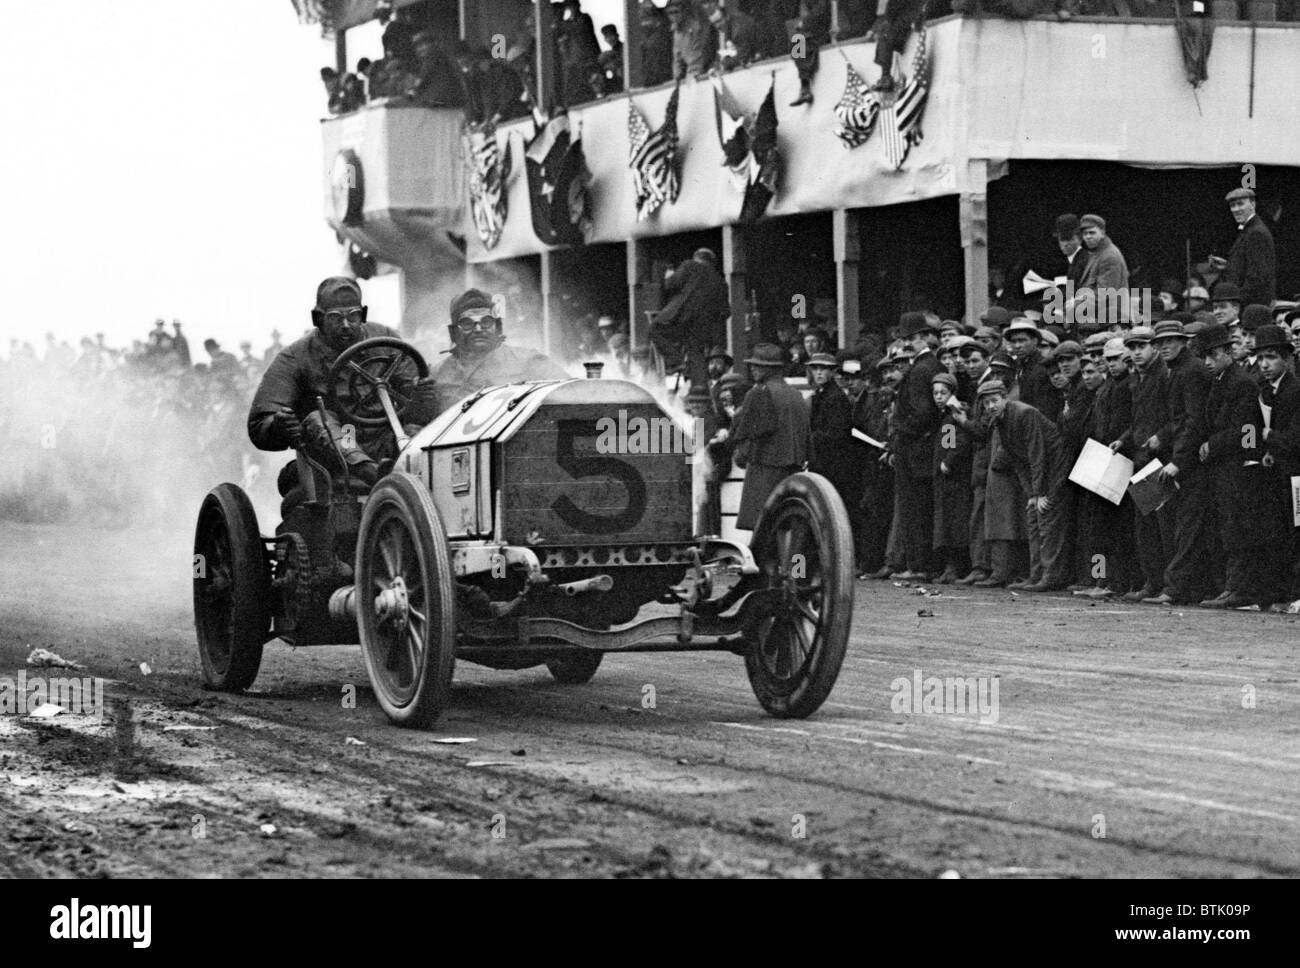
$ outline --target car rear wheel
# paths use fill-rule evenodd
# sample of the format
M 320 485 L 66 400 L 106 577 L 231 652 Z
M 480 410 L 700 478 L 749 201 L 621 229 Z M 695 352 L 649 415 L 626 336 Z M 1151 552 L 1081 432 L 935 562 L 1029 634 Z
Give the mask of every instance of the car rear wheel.
M 270 576 L 254 510 L 246 494 L 237 485 L 225 483 L 212 490 L 203 500 L 195 530 L 193 592 L 196 630 L 204 680 L 210 687 L 224 691 L 240 692 L 252 685 L 260 668 L 263 646 L 271 630 Z
M 779 718 L 804 718 L 815 712 L 830 694 L 845 656 L 854 602 L 852 529 L 841 498 L 826 477 L 803 472 L 784 479 L 769 498 L 754 533 L 752 551 L 762 573 L 763 586 L 771 590 L 773 608 L 746 633 L 752 648 L 745 660 L 747 674 L 759 702 L 768 713 Z
M 378 702 L 391 721 L 398 725 L 419 728 L 434 723 L 449 700 L 454 665 L 455 623 L 454 582 L 446 534 L 429 493 L 417 477 L 399 471 L 384 478 L 373 488 L 363 511 L 358 538 L 355 569 L 358 628 L 368 674 Z
M 546 662 L 547 668 L 555 679 L 562 684 L 580 685 L 592 680 L 603 659 L 603 653 L 591 651 L 574 653 L 556 657 Z

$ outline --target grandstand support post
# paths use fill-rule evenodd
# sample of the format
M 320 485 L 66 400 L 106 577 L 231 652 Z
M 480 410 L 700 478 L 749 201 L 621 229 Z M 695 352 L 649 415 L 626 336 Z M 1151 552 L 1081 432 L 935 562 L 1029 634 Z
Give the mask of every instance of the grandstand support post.
M 481 35 L 480 22 L 480 0 L 458 0 L 459 38 L 476 44 L 482 43 L 486 39 Z
M 534 3 L 535 25 L 536 72 L 536 104 L 544 112 L 549 112 L 555 103 L 554 90 L 554 45 L 553 22 L 554 18 L 551 2 Z
M 988 307 L 989 291 L 987 201 L 987 161 L 983 159 L 969 159 L 966 168 L 966 183 L 960 194 L 959 216 L 961 245 L 963 250 L 966 316 L 967 322 L 975 323 Z
M 860 215 L 857 210 L 837 209 L 832 212 L 833 254 L 835 266 L 836 289 L 837 345 L 841 347 L 850 347 L 857 340 L 861 327 L 859 296 L 859 287 L 861 256 L 860 239 Z
M 543 352 L 548 355 L 553 355 L 553 350 L 559 350 L 560 341 L 555 331 L 556 321 L 553 310 L 552 289 L 552 253 L 548 250 L 543 250 L 540 254 L 540 268 L 539 279 L 542 309 L 542 320 Z
M 649 340 L 646 312 L 656 307 L 651 276 L 653 267 L 647 242 L 631 239 L 626 242 L 626 276 L 628 295 L 628 336 L 631 349 L 647 345 Z
M 338 29 L 334 36 L 335 60 L 335 67 L 338 74 L 341 77 L 348 72 L 347 59 L 346 29 Z
M 724 225 L 722 229 L 722 271 L 729 290 L 730 313 L 727 325 L 727 340 L 728 352 L 736 359 L 741 359 L 748 349 L 749 339 L 745 331 L 745 323 L 749 312 L 748 285 L 745 251 L 746 238 L 744 226 Z
M 640 19 L 640 0 L 624 0 L 624 43 L 623 54 L 624 90 L 630 90 L 643 86 L 644 76 L 642 53 L 642 31 Z

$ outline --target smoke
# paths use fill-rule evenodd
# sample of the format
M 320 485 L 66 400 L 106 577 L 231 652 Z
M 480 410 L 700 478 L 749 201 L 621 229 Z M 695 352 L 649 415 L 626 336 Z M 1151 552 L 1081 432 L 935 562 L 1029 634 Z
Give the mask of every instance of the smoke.
M 275 475 L 289 455 L 258 453 L 248 439 L 244 425 L 256 375 L 241 371 L 222 377 L 202 370 L 182 368 L 173 360 L 155 365 L 142 357 L 125 363 L 91 347 L 76 359 L 49 352 L 43 360 L 20 352 L 0 364 L 0 434 L 6 458 L 0 462 L 0 521 L 81 525 L 93 528 L 161 530 L 189 537 L 204 494 L 226 480 L 244 486 L 254 500 L 263 532 L 271 530 L 279 517 Z

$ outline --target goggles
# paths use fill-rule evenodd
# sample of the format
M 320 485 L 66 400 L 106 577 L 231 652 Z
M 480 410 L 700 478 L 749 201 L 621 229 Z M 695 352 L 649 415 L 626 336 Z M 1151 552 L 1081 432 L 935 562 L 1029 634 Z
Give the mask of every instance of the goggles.
M 458 330 L 463 333 L 470 333 L 476 330 L 489 331 L 493 330 L 499 321 L 491 309 L 481 309 L 477 310 L 469 310 L 462 314 L 455 324 Z
M 358 307 L 347 309 L 323 311 L 323 319 L 327 322 L 334 324 L 339 324 L 345 320 L 349 323 L 354 325 L 362 323 L 365 315 L 364 307 Z

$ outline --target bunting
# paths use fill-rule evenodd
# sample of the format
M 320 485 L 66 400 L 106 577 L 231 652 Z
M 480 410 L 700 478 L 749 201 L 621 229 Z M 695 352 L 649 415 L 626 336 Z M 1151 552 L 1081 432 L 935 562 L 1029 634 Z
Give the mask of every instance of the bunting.
M 738 192 L 745 192 L 752 180 L 756 165 L 755 157 L 750 148 L 750 137 L 745 113 L 726 88 L 719 74 L 714 79 L 715 109 L 715 123 L 724 156 L 724 166 L 729 169 L 732 188 Z
M 762 215 L 777 191 L 780 178 L 781 160 L 777 137 L 778 125 L 775 102 L 775 78 L 750 129 L 750 149 L 755 162 L 755 171 L 746 192 L 740 218 L 742 223 L 752 223 Z
M 539 240 L 548 245 L 582 244 L 591 227 L 588 190 L 591 180 L 580 138 L 573 139 L 567 113 L 562 112 L 544 123 L 536 123 L 536 133 L 524 152 L 533 228 Z
M 777 120 L 775 104 L 775 78 L 757 114 L 748 114 L 742 110 L 718 76 L 714 81 L 716 127 L 733 189 L 744 194 L 740 217 L 741 223 L 751 223 L 761 216 L 776 193 L 780 170 L 780 155 L 777 142 Z

